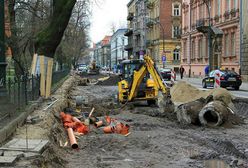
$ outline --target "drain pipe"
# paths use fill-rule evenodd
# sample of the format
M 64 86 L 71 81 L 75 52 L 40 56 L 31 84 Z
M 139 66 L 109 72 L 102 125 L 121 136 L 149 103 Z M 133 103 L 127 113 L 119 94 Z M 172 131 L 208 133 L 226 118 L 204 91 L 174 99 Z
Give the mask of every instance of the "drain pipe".
M 70 141 L 71 146 L 73 149 L 77 149 L 78 147 L 78 146 L 75 136 L 73 132 L 73 129 L 72 128 L 68 128 L 67 130 L 69 139 Z

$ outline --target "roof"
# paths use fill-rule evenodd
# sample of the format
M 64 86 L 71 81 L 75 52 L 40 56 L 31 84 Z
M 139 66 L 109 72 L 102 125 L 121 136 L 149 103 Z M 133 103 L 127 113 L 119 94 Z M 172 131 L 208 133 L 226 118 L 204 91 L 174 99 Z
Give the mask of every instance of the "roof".
M 102 46 L 107 45 L 110 43 L 111 36 L 105 36 L 103 40 L 102 39 L 101 44 Z

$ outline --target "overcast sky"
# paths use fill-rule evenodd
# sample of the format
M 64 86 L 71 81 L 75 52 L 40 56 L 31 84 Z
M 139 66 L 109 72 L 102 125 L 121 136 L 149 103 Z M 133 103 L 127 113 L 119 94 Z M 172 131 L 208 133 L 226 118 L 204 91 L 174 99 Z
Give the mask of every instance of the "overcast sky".
M 126 28 L 127 8 L 127 3 L 131 0 L 100 0 L 98 1 L 103 1 L 97 5 L 93 5 L 93 15 L 91 21 L 91 25 L 90 34 L 92 42 L 98 42 L 103 39 L 105 35 L 112 35 L 111 30 L 112 24 L 116 25 L 116 28 L 123 28 L 124 25 Z

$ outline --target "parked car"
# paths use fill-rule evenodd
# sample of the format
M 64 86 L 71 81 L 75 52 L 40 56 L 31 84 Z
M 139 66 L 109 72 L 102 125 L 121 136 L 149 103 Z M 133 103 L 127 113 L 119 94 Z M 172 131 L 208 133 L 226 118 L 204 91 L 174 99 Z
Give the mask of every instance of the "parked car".
M 79 73 L 83 73 L 88 71 L 88 66 L 85 64 L 79 64 L 77 69 Z
M 161 67 L 160 72 L 164 80 L 171 80 L 171 76 L 172 70 L 169 68 L 162 68 Z
M 229 87 L 231 87 L 235 89 L 235 90 L 239 90 L 240 87 L 242 83 L 241 76 L 235 72 L 231 70 L 220 70 L 221 74 L 220 81 L 220 86 L 224 88 Z M 209 76 L 205 77 L 202 81 L 202 87 L 205 88 L 210 87 L 214 87 L 214 76 L 215 70 L 214 70 L 209 73 Z

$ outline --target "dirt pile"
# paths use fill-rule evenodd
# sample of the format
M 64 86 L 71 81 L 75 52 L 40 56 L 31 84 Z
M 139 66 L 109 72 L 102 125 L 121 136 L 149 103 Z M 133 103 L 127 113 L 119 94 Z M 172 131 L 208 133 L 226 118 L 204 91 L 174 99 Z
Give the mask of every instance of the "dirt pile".
M 119 81 L 119 76 L 115 75 L 110 76 L 109 78 L 105 78 L 105 80 L 102 80 L 98 81 L 97 85 L 108 86 L 114 86 L 115 85 L 116 87 Z
M 185 82 L 178 82 L 177 84 L 172 87 L 170 91 L 172 98 L 172 100 L 173 102 L 184 103 L 190 102 L 198 99 L 202 97 L 205 98 L 209 96 L 209 95 L 213 95 L 214 100 L 217 100 L 222 101 L 227 104 L 231 103 L 232 97 L 228 91 L 226 89 L 222 88 L 218 88 L 207 91 L 204 91 L 200 90 L 193 86 Z

